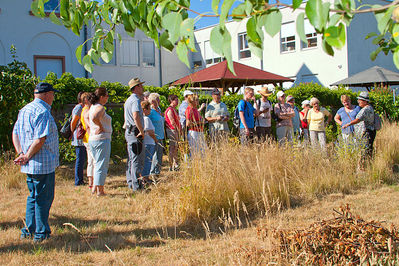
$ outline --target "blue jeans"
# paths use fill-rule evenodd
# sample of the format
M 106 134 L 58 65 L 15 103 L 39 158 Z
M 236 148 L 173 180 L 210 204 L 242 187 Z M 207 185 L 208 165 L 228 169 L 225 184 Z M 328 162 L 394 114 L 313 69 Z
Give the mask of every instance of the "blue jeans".
M 76 155 L 75 170 L 75 186 L 83 185 L 84 184 L 83 175 L 84 165 L 86 161 L 87 157 L 87 154 L 85 146 L 75 146 Z
M 111 144 L 110 139 L 105 139 L 103 140 L 90 140 L 89 142 L 90 150 L 92 153 L 94 159 L 94 163 L 93 184 L 95 186 L 104 186 L 109 166 L 110 157 L 111 149 Z
M 144 166 L 145 154 L 145 147 L 141 139 L 136 142 L 132 142 L 127 144 L 128 158 L 126 175 L 128 187 L 134 191 L 135 191 L 141 188 L 141 185 L 140 185 L 138 180 L 142 172 Z
M 156 145 L 150 145 L 146 144 L 145 147 L 145 156 L 144 167 L 142 172 L 142 176 L 145 177 L 150 175 L 150 172 L 152 164 L 154 154 Z
M 50 227 L 48 222 L 49 214 L 50 209 L 54 198 L 55 178 L 55 172 L 47 174 L 27 174 L 27 185 L 30 193 L 27 198 L 26 211 L 26 227 L 21 230 L 24 237 L 35 235 L 34 236 L 35 239 L 45 239 L 49 237 L 51 233 Z
M 150 173 L 154 175 L 159 175 L 161 170 L 162 165 L 163 149 L 163 140 L 158 140 L 157 144 L 155 145 L 155 149 L 154 154 L 152 160 L 151 170 Z

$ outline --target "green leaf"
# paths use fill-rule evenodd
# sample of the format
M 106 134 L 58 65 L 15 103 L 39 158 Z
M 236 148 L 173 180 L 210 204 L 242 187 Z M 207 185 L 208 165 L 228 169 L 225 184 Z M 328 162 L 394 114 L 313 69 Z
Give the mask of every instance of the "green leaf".
M 88 72 L 92 73 L 93 71 L 93 65 L 91 59 L 89 55 L 85 55 L 87 56 L 84 56 L 83 61 L 83 63 L 82 61 L 84 67 Z
M 95 64 L 100 65 L 101 65 L 100 60 L 99 62 L 100 56 L 100 55 L 96 53 L 96 52 L 93 48 L 89 50 L 88 53 L 88 54 Z
M 110 32 L 108 32 L 107 36 L 104 40 L 104 42 L 103 40 L 104 49 L 111 53 L 113 53 L 114 49 L 114 40 L 113 35 L 110 30 Z
M 218 54 L 221 55 L 223 55 L 223 31 L 220 26 L 217 26 L 213 28 L 210 35 L 210 45 L 213 51 Z
M 345 27 L 343 23 L 340 23 L 338 27 L 336 26 L 332 26 L 326 29 L 325 33 L 324 34 L 324 38 L 329 45 L 336 48 L 340 49 L 345 45 L 346 37 L 345 31 Z
M 190 65 L 188 59 L 188 50 L 184 42 L 183 41 L 179 41 L 176 48 L 176 52 L 178 56 L 179 60 L 186 64 L 186 66 L 190 68 Z
M 117 33 L 117 37 L 119 41 L 119 44 L 123 43 L 122 42 L 122 37 L 120 33 Z
M 392 29 L 391 35 L 392 33 L 392 38 L 394 39 L 396 43 L 399 43 L 399 24 L 395 24 Z
M 212 9 L 214 13 L 214 14 L 218 15 L 218 11 L 220 0 L 212 0 Z
M 302 0 L 293 0 L 293 10 L 297 9 L 301 4 L 302 2 Z
M 365 38 L 366 39 L 368 39 L 372 37 L 378 36 L 378 34 L 374 32 L 372 32 L 368 34 L 367 35 Z
M 57 25 L 61 25 L 59 26 L 63 25 L 62 23 L 55 14 L 54 10 L 53 12 L 50 13 L 49 17 L 52 22 L 53 23 Z
M 375 13 L 375 17 L 377 21 L 378 29 L 382 35 L 383 34 L 386 32 L 388 24 L 389 23 L 391 19 L 392 13 L 396 6 L 391 6 L 391 7 L 384 11 L 378 12 Z M 381 7 L 378 5 L 374 5 L 373 8 L 376 7 Z
M 308 18 L 310 22 L 315 28 L 317 31 L 322 32 L 326 25 L 328 19 L 329 13 L 329 3 L 323 3 L 322 0 L 309 0 L 306 5 L 305 12 L 306 10 L 306 15 Z
M 262 59 L 263 57 L 263 51 L 262 46 L 259 45 L 255 43 L 250 40 L 248 40 L 248 45 L 250 49 L 251 53 L 255 54 L 258 58 Z
M 338 14 L 334 14 L 330 17 L 329 22 L 329 26 L 335 26 L 339 21 L 342 17 L 343 16 Z
M 82 64 L 82 51 L 84 44 L 79 45 L 76 49 L 75 54 L 77 59 L 80 64 Z
M 332 47 L 327 43 L 325 39 L 323 39 L 322 43 L 322 47 L 323 49 L 328 55 L 333 56 L 334 56 L 334 51 Z
M 251 2 L 250 1 L 246 1 L 245 4 L 245 12 L 247 16 L 250 16 L 253 10 L 253 6 Z
M 304 27 L 304 15 L 306 15 L 302 12 L 297 16 L 296 25 L 297 32 L 301 40 L 302 41 L 306 43 L 307 41 L 305 32 Z
M 229 11 L 234 3 L 236 1 L 234 0 L 224 0 L 222 6 L 221 5 L 221 10 L 219 22 L 220 26 L 224 27 L 225 23 L 225 22 L 227 19 Z
M 261 25 L 265 27 L 266 32 L 272 37 L 276 35 L 280 30 L 282 21 L 282 15 L 280 11 L 278 10 L 274 10 L 269 13 L 261 16 L 258 21 Z
M 38 8 L 39 16 L 43 18 L 43 17 L 47 16 L 46 15 L 44 11 L 44 4 L 43 0 L 38 0 Z
M 31 5 L 31 10 L 34 15 L 38 17 L 40 17 L 40 15 L 38 5 L 38 0 L 36 0 L 32 2 Z
M 194 35 L 194 19 L 190 18 L 187 18 L 181 23 L 180 28 L 180 35 L 182 36 L 189 37 Z
M 255 17 L 251 17 L 247 22 L 246 26 L 247 32 L 247 36 L 248 34 L 249 39 L 256 43 L 261 44 L 261 39 L 256 29 L 256 24 Z
M 399 69 L 399 50 L 397 49 L 393 54 L 393 61 L 397 69 Z
M 164 47 L 170 51 L 173 51 L 174 47 L 174 46 L 169 40 L 169 35 L 167 31 L 164 31 L 160 36 L 159 40 L 160 44 L 160 45 Z
M 171 12 L 163 17 L 162 22 L 163 27 L 168 31 L 169 37 L 170 42 L 173 44 L 179 39 L 180 35 L 180 26 L 183 20 L 181 14 L 176 12 Z
M 383 50 L 383 47 L 378 47 L 377 49 L 370 54 L 370 58 L 373 62 L 375 60 L 379 53 L 380 52 Z
M 112 60 L 113 54 L 114 53 L 111 53 L 104 49 L 101 49 L 100 52 L 101 59 L 105 62 L 108 63 Z
M 227 61 L 228 65 L 228 67 L 233 74 L 236 75 L 236 73 L 235 73 L 232 59 L 231 42 L 231 36 L 226 27 L 222 32 L 223 38 L 223 54 Z
M 71 29 L 72 27 L 72 32 L 73 32 L 78 36 L 80 36 L 80 30 L 77 24 L 75 23 L 73 23 Z
M 245 5 L 246 4 L 242 3 L 232 10 L 232 17 L 235 21 L 236 20 L 240 21 L 246 17 L 245 9 Z
M 63 19 L 68 20 L 70 19 L 69 14 L 69 0 L 60 0 L 60 15 Z

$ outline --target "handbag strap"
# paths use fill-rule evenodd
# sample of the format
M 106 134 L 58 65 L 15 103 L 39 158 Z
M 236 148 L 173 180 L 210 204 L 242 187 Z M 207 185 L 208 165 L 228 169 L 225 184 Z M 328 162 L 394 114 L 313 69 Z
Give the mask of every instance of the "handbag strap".
M 346 112 L 345 108 L 344 106 L 344 110 L 348 117 L 349 117 L 350 121 L 354 121 L 353 120 L 349 115 L 347 111 Z

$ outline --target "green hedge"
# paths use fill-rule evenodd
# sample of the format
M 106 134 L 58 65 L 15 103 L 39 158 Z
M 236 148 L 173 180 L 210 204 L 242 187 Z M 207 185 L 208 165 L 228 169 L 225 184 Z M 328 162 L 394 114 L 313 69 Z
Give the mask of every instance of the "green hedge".
M 0 107 L 9 111 L 0 113 L 0 147 L 3 152 L 12 149 L 11 132 L 19 110 L 33 99 L 32 90 L 39 80 L 34 76 L 24 63 L 15 61 L 6 66 L 0 66 Z M 122 103 L 129 97 L 131 93 L 128 87 L 120 83 L 103 82 L 99 84 L 95 79 L 75 78 L 69 73 L 65 73 L 58 79 L 54 73 L 49 73 L 45 80 L 61 91 L 56 96 L 53 106 L 53 110 L 62 110 L 65 104 L 77 103 L 76 95 L 81 91 L 93 91 L 100 86 L 107 88 L 110 96 L 109 103 Z M 327 107 L 334 114 L 337 109 L 341 107 L 340 96 L 345 93 L 352 98 L 352 102 L 356 104 L 356 98 L 358 94 L 344 88 L 330 89 L 314 83 L 303 83 L 284 91 L 288 95 L 293 95 L 299 108 L 302 101 L 316 96 L 320 101 L 322 106 Z M 394 105 L 392 90 L 388 88 L 376 88 L 370 94 L 371 101 L 377 112 L 392 120 L 399 120 L 398 102 Z M 112 159 L 118 161 L 126 156 L 126 152 L 123 126 L 123 108 L 115 108 L 107 111 L 113 119 Z M 169 104 L 167 99 L 170 94 L 176 94 L 182 102 L 184 89 L 164 87 L 144 86 L 145 90 L 159 93 L 161 110 L 165 110 Z M 60 153 L 62 162 L 70 162 L 75 160 L 73 148 L 68 141 L 60 137 Z M 243 95 L 226 95 L 221 99 L 227 106 L 232 117 L 235 108 Z M 339 132 L 334 123 L 327 129 L 329 141 L 333 140 Z M 209 103 L 212 99 L 210 95 L 200 94 L 200 104 Z M 274 93 L 270 98 L 271 102 L 276 102 L 276 97 Z M 62 124 L 62 120 L 57 123 Z

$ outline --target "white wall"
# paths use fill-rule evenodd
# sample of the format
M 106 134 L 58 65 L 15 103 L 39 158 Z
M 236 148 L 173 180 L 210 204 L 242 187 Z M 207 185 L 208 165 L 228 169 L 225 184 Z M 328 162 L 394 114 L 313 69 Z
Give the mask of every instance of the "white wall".
M 116 82 L 120 82 L 123 84 L 127 84 L 130 79 L 137 77 L 141 80 L 146 82 L 144 85 L 161 86 L 178 79 L 190 73 L 188 68 L 178 59 L 176 53 L 171 53 L 161 48 L 161 63 L 160 61 L 160 52 L 154 44 L 155 56 L 155 66 L 147 66 L 143 65 L 143 41 L 148 41 L 153 42 L 144 33 L 138 30 L 136 32 L 134 38 L 129 37 L 122 27 L 117 27 L 117 32 L 121 34 L 122 39 L 133 40 L 138 41 L 138 65 L 122 65 L 124 55 L 119 40 L 116 40 L 115 51 L 114 55 L 116 62 L 113 64 L 104 64 L 100 66 L 94 65 L 93 78 L 100 82 L 105 81 Z M 162 74 L 160 72 L 160 62 L 161 64 Z M 161 79 L 161 74 L 162 76 L 162 82 Z
M 47 18 L 41 19 L 30 14 L 30 10 L 31 0 L 1 0 L 0 25 L 0 40 L 4 47 L 4 59 L 2 62 L 2 48 L 0 44 L 0 64 L 12 62 L 12 58 L 9 52 L 11 45 L 15 45 L 17 52 L 18 60 L 26 62 L 29 68 L 34 72 L 34 64 L 33 55 L 59 56 L 65 56 L 65 71 L 70 72 L 76 77 L 81 77 L 85 75 L 84 70 L 75 57 L 74 52 L 77 46 L 83 43 L 83 34 L 79 37 L 62 26 L 55 25 Z

